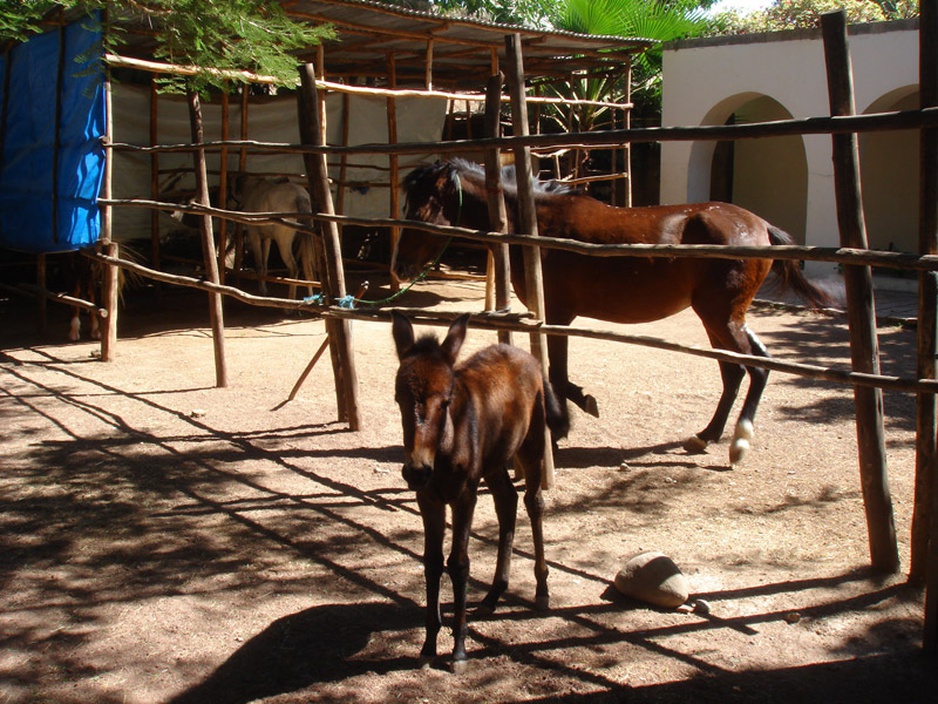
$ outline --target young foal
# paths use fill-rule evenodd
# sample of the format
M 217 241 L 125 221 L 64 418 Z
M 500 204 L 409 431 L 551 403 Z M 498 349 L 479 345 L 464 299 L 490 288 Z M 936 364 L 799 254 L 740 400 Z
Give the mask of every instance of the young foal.
M 396 401 L 401 410 L 405 449 L 404 480 L 416 492 L 425 532 L 423 561 L 426 583 L 426 637 L 420 656 L 425 666 L 435 657 L 440 626 L 440 582 L 444 567 L 443 549 L 447 504 L 452 510 L 453 542 L 447 566 L 454 590 L 454 631 L 453 670 L 459 672 L 465 667 L 466 595 L 469 570 L 468 543 L 480 480 L 484 479 L 494 498 L 499 527 L 499 547 L 494 581 L 480 608 L 491 612 L 508 585 L 518 497 L 506 466 L 511 458 L 523 473 L 525 488 L 524 502 L 531 522 L 535 549 L 536 607 L 547 608 L 549 601 L 542 529 L 543 501 L 540 485 L 546 429 L 561 432 L 562 411 L 536 360 L 529 353 L 507 345 L 492 345 L 456 366 L 456 358 L 466 336 L 468 314 L 454 321 L 442 343 L 430 335 L 415 341 L 412 323 L 400 313 L 393 313 L 393 335 L 400 363 L 396 381 Z

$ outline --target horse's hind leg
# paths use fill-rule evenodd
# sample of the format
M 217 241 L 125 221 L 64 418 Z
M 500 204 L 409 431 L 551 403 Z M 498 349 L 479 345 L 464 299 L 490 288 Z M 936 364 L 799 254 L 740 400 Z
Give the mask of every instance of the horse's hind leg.
M 732 407 L 738 395 L 739 388 L 745 373 L 744 368 L 740 365 L 728 362 L 720 361 L 719 364 L 723 388 L 717 407 L 711 420 L 705 429 L 687 439 L 683 446 L 686 451 L 693 453 L 702 453 L 710 443 L 719 440 L 723 433 Z
M 289 278 L 294 280 L 299 277 L 299 269 L 295 258 L 293 254 L 292 248 L 295 231 L 284 226 L 278 226 L 273 237 L 276 241 L 281 258 L 287 268 Z M 288 297 L 292 299 L 296 297 L 296 284 L 290 283 L 288 287 Z
M 746 370 L 750 378 L 750 385 L 738 420 L 735 428 L 734 435 L 730 448 L 730 465 L 735 465 L 742 461 L 745 455 L 751 447 L 751 441 L 753 436 L 754 420 L 762 394 L 766 386 L 768 377 L 768 370 L 763 368 L 747 366 Z M 748 327 L 744 327 L 753 355 L 768 358 L 768 352 L 755 334 Z
M 493 496 L 499 528 L 499 543 L 495 575 L 489 591 L 475 611 L 486 614 L 494 611 L 500 598 L 509 585 L 511 557 L 515 532 L 518 498 L 517 491 L 509 478 L 508 471 L 499 469 L 486 478 L 486 482 Z
M 524 496 L 524 503 L 530 520 L 535 554 L 535 563 L 534 570 L 536 582 L 535 605 L 538 610 L 547 610 L 550 605 L 548 582 L 549 569 L 547 564 L 544 546 L 543 521 L 545 504 L 540 484 L 541 480 L 539 463 L 526 476 L 526 490 Z
M 536 582 L 535 607 L 540 610 L 547 610 L 550 605 L 548 582 L 549 569 L 547 563 L 544 545 L 543 520 L 545 504 L 541 487 L 542 472 L 544 460 L 545 428 L 539 418 L 543 418 L 543 412 L 537 412 L 528 435 L 519 451 L 515 456 L 515 461 L 520 464 L 524 472 L 525 489 L 524 502 L 531 526 L 535 557 L 534 571 Z
M 595 417 L 599 417 L 598 403 L 592 395 L 584 394 L 583 389 L 569 381 L 568 368 L 568 338 L 564 336 L 547 336 L 548 355 L 550 364 L 549 373 L 549 378 L 555 393 L 564 400 L 568 400 L 572 402 L 584 411 Z M 550 324 L 569 325 L 571 319 L 561 321 L 549 320 Z M 567 414 L 566 404 L 562 403 L 563 413 Z
M 757 367 L 744 366 L 727 362 L 720 362 L 720 366 L 723 383 L 723 391 L 715 413 L 707 427 L 701 432 L 685 441 L 684 448 L 689 452 L 702 452 L 710 442 L 714 442 L 721 437 L 743 378 L 748 372 L 750 383 L 734 433 L 730 448 L 730 465 L 736 465 L 741 461 L 750 448 L 753 435 L 755 415 L 767 382 L 768 370 Z M 735 344 L 731 345 L 711 335 L 711 340 L 715 348 L 731 348 L 739 352 L 768 358 L 768 354 L 758 337 L 743 323 L 736 328 L 738 332 L 733 338 Z

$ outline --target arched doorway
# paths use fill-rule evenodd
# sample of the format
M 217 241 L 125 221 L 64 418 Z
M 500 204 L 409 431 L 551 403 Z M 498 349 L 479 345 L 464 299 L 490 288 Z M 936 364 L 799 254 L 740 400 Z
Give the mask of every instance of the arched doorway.
M 804 244 L 806 240 L 807 198 L 807 162 L 802 136 L 789 136 L 718 142 L 713 147 L 710 169 L 709 198 L 737 204 L 758 214 L 775 225 L 789 232 L 798 243 Z M 779 102 L 768 96 L 761 95 L 743 100 L 721 116 L 711 112 L 714 121 L 710 124 L 740 124 L 791 119 L 792 115 Z
M 920 176 L 919 171 L 919 134 L 917 129 L 860 134 L 858 141 L 860 156 L 861 184 L 869 245 L 873 249 L 912 252 L 918 252 L 918 231 Z M 865 112 L 870 113 L 918 109 L 920 101 L 918 87 L 910 86 L 892 92 L 872 103 Z M 878 273 L 897 275 L 895 271 L 884 271 Z

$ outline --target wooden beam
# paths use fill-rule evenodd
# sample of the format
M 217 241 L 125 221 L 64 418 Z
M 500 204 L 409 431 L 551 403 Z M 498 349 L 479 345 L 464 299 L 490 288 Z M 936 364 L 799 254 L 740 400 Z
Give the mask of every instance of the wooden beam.
M 524 74 L 520 34 L 505 36 L 508 81 L 512 110 L 512 118 L 515 134 L 528 135 L 528 117 L 525 93 Z M 523 233 L 538 235 L 538 228 L 535 209 L 532 170 L 530 159 L 530 147 L 518 146 L 514 151 L 519 211 L 518 229 Z M 525 246 L 524 250 L 525 284 L 528 307 L 538 321 L 545 321 L 544 290 L 540 251 L 537 246 Z M 546 344 L 546 336 L 540 332 L 530 334 L 531 351 L 541 364 L 545 379 L 549 377 Z M 549 490 L 554 484 L 554 468 L 552 444 L 549 429 L 545 437 L 545 459 L 542 477 L 542 487 Z
M 891 573 L 900 570 L 894 518 L 888 479 L 881 389 L 856 387 L 854 393 L 861 485 L 865 507 L 872 567 L 879 571 Z M 833 135 L 832 140 L 837 216 L 842 246 L 868 248 L 860 187 L 858 143 L 856 133 Z M 871 268 L 859 266 L 847 266 L 844 270 L 852 365 L 855 371 L 878 374 L 880 368 Z M 821 15 L 831 114 L 836 115 L 851 115 L 855 113 L 852 75 L 848 53 L 845 15 L 842 10 Z
M 507 231 L 507 215 L 501 178 L 500 150 L 496 147 L 485 152 L 486 189 L 488 194 L 488 209 L 490 221 L 494 231 L 503 233 Z M 511 278 L 508 245 L 496 243 L 490 247 L 490 259 L 489 267 L 493 273 L 494 299 L 494 310 L 499 311 L 509 311 L 511 304 Z M 487 88 L 488 100 L 486 104 L 485 123 L 485 137 L 499 137 L 501 132 L 500 117 L 501 95 L 504 82 L 504 74 L 496 73 L 489 80 Z M 499 331 L 499 342 L 511 344 L 511 336 L 509 331 Z
M 926 587 L 924 615 L 923 644 L 925 652 L 933 658 L 938 654 L 938 488 L 938 417 L 935 394 L 918 394 L 916 475 L 912 527 L 912 551 L 910 579 L 919 583 L 924 582 Z M 938 252 L 938 131 L 932 128 L 920 131 L 920 173 L 919 254 L 933 254 Z M 938 276 L 933 272 L 922 272 L 919 277 L 918 347 L 917 376 L 922 379 L 935 379 L 936 364 L 938 317 Z M 938 0 L 924 0 L 920 3 L 919 38 L 920 103 L 922 108 L 938 106 Z
M 204 140 L 204 133 L 202 121 L 201 104 L 197 93 L 191 91 L 187 94 L 188 100 L 192 143 L 197 147 L 193 153 L 197 190 L 201 203 L 210 207 L 210 201 L 205 156 L 205 152 L 200 147 Z M 216 374 L 216 386 L 222 388 L 228 386 L 225 346 L 223 303 L 222 295 L 210 291 L 208 295 Z M 219 285 L 219 278 L 211 216 L 205 213 L 200 220 L 200 229 L 206 277 L 214 284 Z
M 349 320 L 327 321 L 327 332 L 330 337 L 338 407 L 341 420 L 346 420 L 352 430 L 359 430 L 361 426 L 357 391 L 358 381 L 351 341 Z M 300 68 L 301 90 L 297 93 L 300 135 L 303 143 L 323 146 L 324 142 L 314 68 L 309 64 L 303 64 Z M 325 269 L 322 273 L 324 292 L 329 299 L 338 300 L 346 296 L 342 255 L 338 227 L 334 222 L 326 222 L 322 229 L 325 258 Z M 306 153 L 304 157 L 311 196 L 319 211 L 329 214 L 334 213 L 325 154 Z

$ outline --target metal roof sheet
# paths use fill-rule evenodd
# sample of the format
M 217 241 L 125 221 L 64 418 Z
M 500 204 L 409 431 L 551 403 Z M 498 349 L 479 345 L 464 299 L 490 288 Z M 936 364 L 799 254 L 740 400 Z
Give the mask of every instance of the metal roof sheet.
M 432 42 L 432 75 L 434 84 L 457 89 L 479 89 L 492 72 L 493 62 L 505 58 L 505 35 L 518 33 L 522 40 L 525 73 L 530 76 L 565 77 L 576 71 L 600 70 L 619 71 L 630 54 L 642 51 L 656 42 L 648 39 L 585 35 L 555 30 L 537 30 L 502 24 L 448 17 L 367 0 L 279 0 L 290 17 L 317 24 L 329 23 L 336 28 L 337 38 L 324 44 L 325 77 L 331 80 L 352 78 L 371 79 L 383 86 L 389 72 L 389 56 L 393 55 L 398 85 L 423 85 L 427 74 L 428 48 Z M 130 40 L 120 53 L 148 59 L 154 42 L 144 32 L 125 36 Z M 305 60 L 314 60 L 315 47 L 300 55 Z

